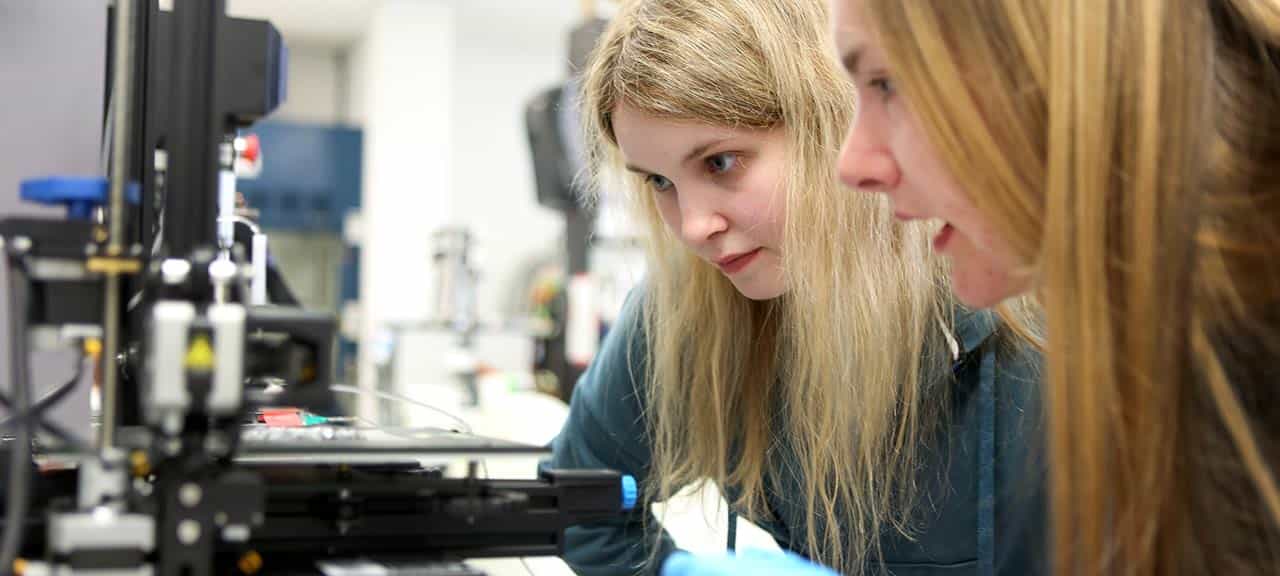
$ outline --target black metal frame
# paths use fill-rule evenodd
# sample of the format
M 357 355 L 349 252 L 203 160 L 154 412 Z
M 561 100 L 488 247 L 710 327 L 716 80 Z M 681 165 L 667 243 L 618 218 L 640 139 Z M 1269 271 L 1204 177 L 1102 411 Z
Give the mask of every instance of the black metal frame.
M 225 546 L 219 555 L 224 561 L 249 548 L 261 554 L 270 570 L 305 570 L 319 559 L 370 556 L 449 560 L 461 558 L 558 555 L 564 551 L 563 530 L 570 525 L 613 518 L 619 514 L 619 475 L 613 472 L 543 470 L 537 480 L 496 480 L 443 478 L 433 474 L 416 474 L 355 468 L 279 467 L 264 470 L 267 522 L 242 546 Z
M 216 243 L 216 227 L 219 147 L 227 131 L 227 122 L 220 112 L 217 87 L 218 55 L 217 45 L 218 31 L 225 17 L 225 0 L 175 1 L 173 14 L 171 71 L 168 76 L 174 95 L 169 124 L 168 149 L 170 171 L 165 202 L 164 244 L 169 254 L 183 257 L 199 247 L 213 247 Z

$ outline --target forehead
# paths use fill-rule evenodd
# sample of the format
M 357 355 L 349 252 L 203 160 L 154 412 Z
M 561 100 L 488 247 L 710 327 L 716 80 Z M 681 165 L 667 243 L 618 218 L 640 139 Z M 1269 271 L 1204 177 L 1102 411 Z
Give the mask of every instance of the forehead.
M 733 139 L 739 141 L 745 139 L 766 138 L 770 131 L 750 128 L 738 128 L 712 124 L 696 120 L 661 117 L 639 109 L 624 102 L 614 108 L 610 119 L 615 137 L 621 147 L 679 153 L 689 146 L 704 143 L 708 141 Z
M 831 6 L 831 24 L 833 36 L 839 49 L 844 50 L 855 45 L 868 43 L 874 39 L 868 27 L 868 23 L 865 17 L 863 0 L 830 0 Z

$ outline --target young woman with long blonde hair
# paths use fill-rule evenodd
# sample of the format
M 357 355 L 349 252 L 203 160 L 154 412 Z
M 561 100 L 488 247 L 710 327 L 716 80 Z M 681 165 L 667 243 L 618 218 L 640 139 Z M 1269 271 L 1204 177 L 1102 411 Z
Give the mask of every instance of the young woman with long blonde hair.
M 1041 517 L 1036 357 L 990 313 L 968 311 L 951 303 L 945 272 L 932 257 L 926 228 L 895 222 L 884 200 L 850 193 L 835 178 L 836 153 L 853 111 L 853 93 L 831 50 L 823 0 L 637 0 L 626 2 L 601 39 L 582 80 L 587 143 L 599 181 L 616 175 L 648 227 L 650 271 L 575 390 L 569 420 L 554 445 L 556 467 L 608 467 L 639 476 L 645 502 L 662 501 L 693 482 L 710 481 L 723 490 L 732 510 L 758 523 L 788 549 L 851 573 L 945 574 L 1037 572 Z M 654 570 L 675 547 L 646 511 L 624 521 L 568 530 L 565 558 L 581 574 L 628 574 Z
M 846 181 L 890 196 L 897 210 L 946 221 L 937 241 L 958 270 L 1014 270 L 1023 280 L 968 304 L 985 305 L 1032 288 L 1046 309 L 1053 563 L 1056 574 L 1134 574 L 1275 573 L 1280 570 L 1280 498 L 1273 469 L 1280 461 L 1280 369 L 1280 26 L 1280 4 L 1272 0 L 1154 0 L 995 2 L 902 2 L 894 0 L 837 0 L 836 41 L 865 104 L 846 144 L 842 166 Z M 887 177 L 875 167 L 882 157 L 896 158 L 902 172 L 937 174 L 936 187 L 915 187 Z
M 967 304 L 987 307 L 1026 290 L 1036 295 L 1046 311 L 1053 570 L 1060 575 L 1280 574 L 1280 497 L 1274 469 L 1280 462 L 1280 53 L 1280 2 L 1269 0 L 956 1 L 834 0 L 836 45 L 859 94 L 859 114 L 843 148 L 840 171 L 847 183 L 889 197 L 900 218 L 942 220 L 933 244 L 952 260 L 957 295 Z M 684 563 L 679 574 L 725 573 L 752 566 L 748 559 L 719 558 Z M 1013 281 L 966 291 L 965 282 L 992 272 Z M 786 573 L 821 572 L 815 567 L 791 566 Z

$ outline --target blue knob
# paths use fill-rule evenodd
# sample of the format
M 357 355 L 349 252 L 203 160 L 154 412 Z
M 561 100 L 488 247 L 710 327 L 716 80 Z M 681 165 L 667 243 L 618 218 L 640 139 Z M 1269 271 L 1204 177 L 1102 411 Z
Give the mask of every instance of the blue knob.
M 68 210 L 68 217 L 72 219 L 87 219 L 91 217 L 93 209 L 106 203 L 108 195 L 108 181 L 104 178 L 85 178 L 56 177 L 23 181 L 20 187 L 20 196 L 23 200 L 48 205 L 65 205 Z M 126 189 L 126 200 L 136 205 L 139 201 L 140 193 L 138 183 L 130 183 Z
M 631 510 L 635 508 L 638 498 L 638 489 L 636 479 L 630 475 L 624 475 L 621 477 L 622 491 L 622 510 Z

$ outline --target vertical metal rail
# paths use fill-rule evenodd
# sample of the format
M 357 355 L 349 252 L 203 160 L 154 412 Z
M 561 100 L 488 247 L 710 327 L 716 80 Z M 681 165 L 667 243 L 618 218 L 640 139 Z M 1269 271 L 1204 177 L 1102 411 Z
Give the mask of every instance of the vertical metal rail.
M 134 23 L 135 0 L 115 0 L 112 96 L 114 121 L 110 170 L 107 252 L 108 257 L 121 257 L 126 243 L 125 230 L 125 193 L 130 174 L 131 141 L 133 121 L 133 87 L 132 77 L 137 41 Z M 99 435 L 99 449 L 104 451 L 114 446 L 119 414 L 119 380 L 116 359 L 120 349 L 122 280 L 118 272 L 111 270 L 105 274 L 102 371 L 102 422 Z

